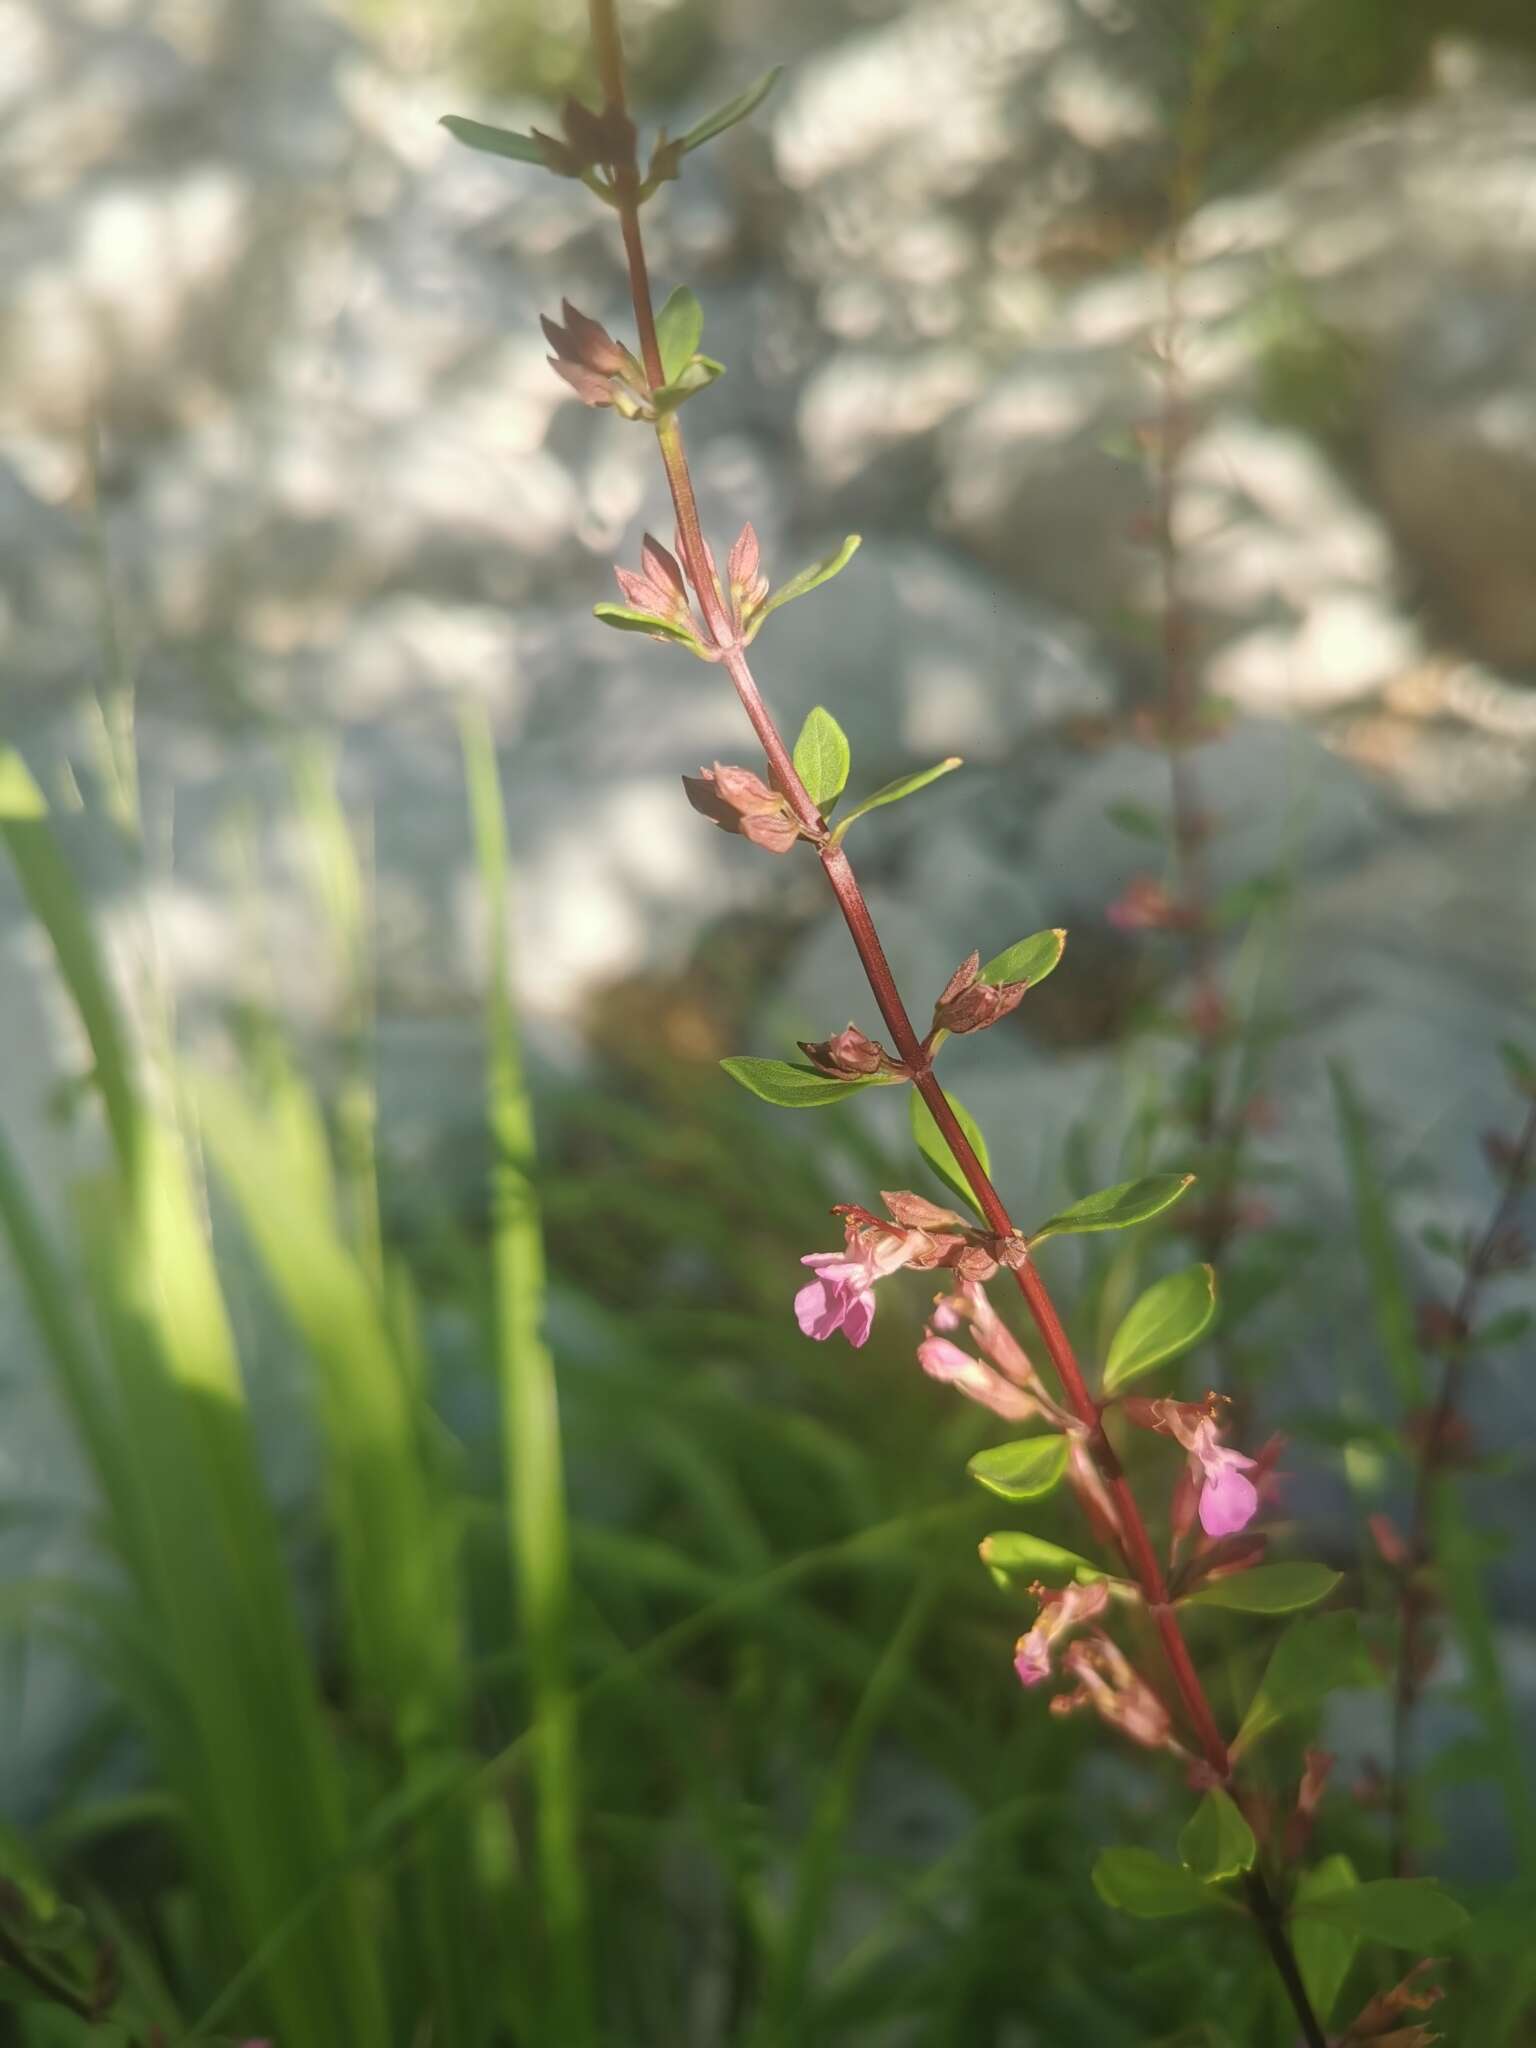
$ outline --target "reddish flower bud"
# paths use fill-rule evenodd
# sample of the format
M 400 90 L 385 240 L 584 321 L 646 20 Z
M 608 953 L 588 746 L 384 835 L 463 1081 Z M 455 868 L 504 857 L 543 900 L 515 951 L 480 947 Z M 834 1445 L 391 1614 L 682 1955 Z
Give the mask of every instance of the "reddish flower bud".
M 633 167 L 635 163 L 636 129 L 634 123 L 622 108 L 607 105 L 599 114 L 572 97 L 567 97 L 561 109 L 561 124 L 569 152 L 579 169 L 607 166 L 615 169 Z
M 644 373 L 631 353 L 613 340 L 601 324 L 583 314 L 567 300 L 562 300 L 563 325 L 541 315 L 541 325 L 554 353 L 549 359 L 552 367 L 589 406 L 613 406 L 624 392 L 636 405 L 646 402 L 647 388 Z
M 744 768 L 716 763 L 712 770 L 702 768 L 698 777 L 682 777 L 688 800 L 694 809 L 724 830 L 740 834 L 771 853 L 787 853 L 796 842 L 801 831 L 783 795 L 769 788 L 759 777 Z
M 871 1039 L 851 1022 L 843 1030 L 820 1042 L 798 1041 L 800 1048 L 812 1065 L 831 1077 L 868 1076 L 884 1071 L 901 1071 L 898 1065 L 878 1042 Z
M 1405 1570 L 1411 1562 L 1409 1546 L 1393 1520 L 1385 1513 L 1372 1513 L 1367 1520 L 1367 1527 L 1380 1557 L 1390 1570 L 1398 1572 Z
M 738 635 L 744 634 L 751 626 L 769 591 L 769 579 L 761 572 L 759 542 L 750 521 L 741 530 L 728 555 L 727 571 L 732 619 Z
M 1417 1963 L 1397 1985 L 1373 1998 L 1339 2039 L 1342 2044 L 1373 2043 L 1375 2048 L 1430 2048 L 1441 2037 L 1427 2026 L 1414 2023 L 1405 2027 L 1400 2024 L 1405 2014 L 1430 2010 L 1444 1996 L 1442 1987 L 1424 1982 L 1425 1973 L 1436 1966 L 1432 1958 Z
M 1419 1342 L 1425 1348 L 1432 1351 L 1455 1352 L 1464 1344 L 1468 1333 L 1465 1323 L 1448 1307 L 1437 1301 L 1427 1300 L 1419 1304 L 1416 1313 L 1416 1325 Z
M 959 1035 L 987 1028 L 1016 1009 L 1029 985 L 1027 981 L 993 986 L 979 980 L 980 954 L 973 951 L 950 978 L 934 1007 L 933 1027 Z
M 1134 877 L 1106 913 L 1108 921 L 1119 929 L 1128 931 L 1146 929 L 1189 930 L 1198 923 L 1198 914 L 1192 909 L 1179 903 L 1161 881 L 1149 876 Z
M 1076 1681 L 1075 1690 L 1052 1700 L 1052 1713 L 1067 1714 L 1089 1706 L 1128 1739 L 1148 1748 L 1184 1753 L 1174 1735 L 1171 1716 L 1158 1695 L 1135 1670 L 1113 1640 L 1097 1629 L 1090 1637 L 1073 1642 L 1063 1656 L 1064 1667 Z
M 643 538 L 641 555 L 642 567 L 639 573 L 615 566 L 616 580 L 630 605 L 693 631 L 695 626 L 681 569 L 674 557 L 648 532 Z
M 1304 1767 L 1298 1788 L 1295 1806 L 1286 1830 L 1285 1852 L 1288 1863 L 1298 1863 L 1310 1838 L 1315 1817 L 1336 1758 L 1320 1748 L 1309 1747 L 1304 1754 Z

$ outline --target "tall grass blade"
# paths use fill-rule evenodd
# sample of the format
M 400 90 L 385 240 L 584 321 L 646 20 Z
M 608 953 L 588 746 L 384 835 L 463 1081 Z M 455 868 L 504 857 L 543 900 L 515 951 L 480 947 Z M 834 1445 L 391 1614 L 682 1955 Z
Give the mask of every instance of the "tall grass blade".
M 580 1798 L 575 1707 L 569 1683 L 570 1545 L 554 1367 L 541 1333 L 545 1278 L 541 1221 L 531 1176 L 536 1141 L 510 994 L 506 833 L 493 740 L 485 722 L 465 715 L 462 740 L 477 863 L 484 895 L 489 943 L 485 1021 L 487 1044 L 487 1111 L 492 1144 L 491 1211 L 495 1346 L 502 1409 L 508 1526 L 522 1631 L 527 1642 L 538 1810 L 538 1875 L 548 1946 L 548 2009 L 543 2038 L 574 2048 L 596 2041 L 589 1953 L 589 1917 L 579 1838 Z

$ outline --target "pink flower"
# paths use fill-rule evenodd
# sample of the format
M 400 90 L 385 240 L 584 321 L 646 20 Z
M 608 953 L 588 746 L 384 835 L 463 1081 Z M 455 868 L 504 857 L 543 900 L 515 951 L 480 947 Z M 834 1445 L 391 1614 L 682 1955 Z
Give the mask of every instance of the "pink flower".
M 831 1253 L 808 1255 L 800 1261 L 817 1275 L 795 1295 L 794 1308 L 802 1334 L 823 1342 L 840 1329 L 853 1346 L 862 1347 L 869 1335 L 875 1312 L 874 1281 L 881 1276 L 871 1260 Z
M 1022 1421 L 1042 1412 L 1036 1398 L 1006 1380 L 990 1366 L 974 1358 L 955 1343 L 930 1331 L 919 1345 L 917 1355 L 922 1369 L 936 1380 L 953 1385 L 969 1397 L 1007 1420 Z
M 1206 1534 L 1214 1538 L 1228 1537 L 1244 1529 L 1259 1507 L 1258 1491 L 1244 1473 L 1254 1468 L 1257 1461 L 1219 1442 L 1216 1422 L 1207 1415 L 1191 1423 L 1175 1403 L 1167 1403 L 1168 1426 L 1189 1454 L 1192 1474 L 1197 1471 L 1202 1481 L 1198 1504 L 1199 1521 Z
M 1038 1584 L 1033 1589 L 1040 1602 L 1035 1624 L 1016 1644 L 1014 1666 L 1021 1683 L 1030 1688 L 1051 1676 L 1051 1653 L 1054 1642 L 1101 1614 L 1110 1598 L 1107 1582 L 1100 1580 L 1084 1585 L 1075 1582 L 1057 1591 Z

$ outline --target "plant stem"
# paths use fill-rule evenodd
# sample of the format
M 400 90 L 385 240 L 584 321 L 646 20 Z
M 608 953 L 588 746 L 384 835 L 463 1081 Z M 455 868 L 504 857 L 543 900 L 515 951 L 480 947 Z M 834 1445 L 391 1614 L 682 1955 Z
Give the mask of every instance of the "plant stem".
M 1431 1519 L 1435 1490 L 1459 1407 L 1476 1311 L 1501 1238 L 1510 1225 L 1523 1187 L 1536 1163 L 1536 1105 L 1534 1101 L 1502 1178 L 1498 1199 L 1488 1224 L 1467 1258 L 1462 1283 L 1451 1312 L 1458 1337 L 1446 1354 L 1439 1390 L 1422 1434 L 1400 1587 L 1398 1645 L 1394 1686 L 1389 1807 L 1391 1833 L 1390 1856 L 1393 1875 L 1403 1876 L 1409 1868 L 1408 1788 L 1412 1770 L 1413 1722 L 1420 1691 L 1419 1665 L 1427 1610 L 1413 1583 L 1418 1573 L 1431 1559 Z
M 711 572 L 679 421 L 673 412 L 658 422 L 657 434 L 677 517 L 681 550 L 711 635 L 777 782 L 800 820 L 819 841 L 818 854 L 885 1024 L 990 1227 L 1004 1238 L 1018 1235 L 1012 1219 L 953 1111 L 907 1012 L 866 901 L 843 845 L 832 843 L 756 684 Z M 1045 1282 L 1031 1261 L 1014 1274 L 1065 1394 L 1083 1425 L 1117 1511 L 1122 1548 L 1156 1626 L 1175 1686 L 1207 1764 L 1222 1781 L 1230 1778 L 1230 1754 L 1172 1609 L 1151 1538 Z M 642 354 L 652 383 L 662 382 L 639 217 L 637 170 L 616 168 L 616 197 Z M 1287 1965 L 1280 1973 L 1309 2048 L 1326 2048 L 1325 2037 L 1307 1998 L 1277 1904 L 1259 1872 L 1250 1873 L 1249 1892 L 1272 1955 L 1284 1952 Z M 615 0 L 589 0 L 595 50 L 606 102 L 621 110 L 627 105 Z

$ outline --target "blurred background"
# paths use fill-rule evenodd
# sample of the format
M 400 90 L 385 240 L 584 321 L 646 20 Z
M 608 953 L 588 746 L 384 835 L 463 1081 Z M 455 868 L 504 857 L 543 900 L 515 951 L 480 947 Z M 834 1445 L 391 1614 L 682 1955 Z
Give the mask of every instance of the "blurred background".
M 499 1423 L 484 1352 L 486 900 L 465 791 L 460 715 L 489 721 L 507 815 L 518 1006 L 528 1065 L 577 1558 L 568 1659 L 580 1683 L 715 1598 L 732 1617 L 589 1720 L 581 1848 L 613 2042 L 1132 2042 L 1211 1982 L 1198 1941 L 1101 1982 L 1107 1934 L 1084 1875 L 1095 1830 L 1151 1794 L 1016 1696 L 1006 1663 L 1017 1615 L 973 1565 L 988 1515 L 960 1492 L 979 1435 L 911 1365 L 922 1292 L 888 1306 L 868 1353 L 803 1344 L 789 1316 L 800 1254 L 836 1241 L 827 1206 L 913 1177 L 888 1101 L 800 1120 L 737 1096 L 714 1063 L 876 1019 L 814 871 L 710 832 L 681 800 L 679 774 L 750 755 L 732 697 L 712 671 L 592 621 L 646 528 L 671 537 L 651 437 L 581 408 L 547 368 L 538 319 L 562 298 L 629 333 L 612 221 L 583 188 L 461 149 L 440 114 L 552 128 L 561 96 L 591 89 L 578 0 L 0 0 L 0 493 L 7 740 L 26 759 L 139 1042 L 228 1076 L 276 1028 L 339 1151 L 365 1132 L 387 1263 L 408 1276 L 439 1450 L 464 1499 L 495 1499 Z M 1396 1483 L 1337 1417 L 1370 1415 L 1384 1379 L 1329 1071 L 1352 1075 L 1397 1212 L 1409 1293 L 1434 1285 L 1419 1229 L 1474 1226 L 1491 1203 L 1479 1133 L 1509 1116 L 1495 1045 L 1530 1028 L 1536 973 L 1536 20 L 1522 0 L 638 0 L 624 10 L 641 122 L 678 131 L 777 62 L 785 75 L 754 119 L 693 156 L 647 215 L 657 289 L 692 284 L 726 375 L 684 418 L 716 550 L 750 517 L 775 583 L 853 530 L 864 545 L 845 575 L 765 628 L 757 673 L 783 724 L 827 704 L 852 739 L 855 794 L 953 752 L 966 769 L 861 827 L 855 851 L 899 978 L 919 1011 L 961 958 L 1053 924 L 1072 932 L 1061 972 L 994 1037 L 953 1045 L 953 1074 L 1021 1214 L 1114 1177 L 1188 1055 L 1149 1024 L 1180 1003 L 1181 951 L 1105 915 L 1153 855 L 1105 813 L 1165 803 L 1168 764 L 1145 734 L 1163 684 L 1148 423 L 1157 405 L 1171 186 L 1189 169 L 1177 346 L 1189 415 L 1173 524 L 1202 679 L 1230 716 L 1199 761 L 1219 886 L 1275 903 L 1222 962 L 1265 1026 L 1264 1299 L 1229 1370 L 1298 1442 L 1290 1500 L 1315 1554 L 1349 1565 L 1359 1501 Z M 93 1539 L 99 1482 L 63 1409 L 23 1275 L 0 1268 L 0 1558 L 15 1595 L 4 1668 L 3 1802 L 191 2025 L 249 1947 L 226 1926 L 182 1939 L 190 1879 L 151 1810 L 141 1728 L 89 1664 L 35 1625 L 39 1586 L 117 1586 Z M 0 1119 L 41 1216 L 66 1241 L 103 1150 L 86 1048 L 27 899 L 0 883 L 7 990 Z M 349 1712 L 331 1657 L 330 1512 L 302 1353 L 245 1235 L 220 1249 L 251 1413 L 329 1715 Z M 1506 1679 L 1528 1723 L 1536 1704 L 1528 1362 L 1512 1349 L 1479 1366 L 1473 1424 L 1507 1459 L 1479 1488 Z M 524 1678 L 499 1549 L 467 1516 L 472 1749 L 516 1737 Z M 1497 1794 L 1444 1788 L 1435 1814 L 1453 1873 L 1501 1865 Z M 789 1561 L 878 1525 L 907 1532 L 878 1568 L 803 1584 Z M 1370 1700 L 1334 1739 L 1364 1762 L 1381 1739 Z M 1435 1741 L 1463 1734 L 1451 1666 Z M 566 2041 L 524 2017 L 485 2039 Z M 1016 1928 L 1067 1897 L 1048 1942 Z M 1096 1301 L 1102 1267 L 1059 1263 Z

